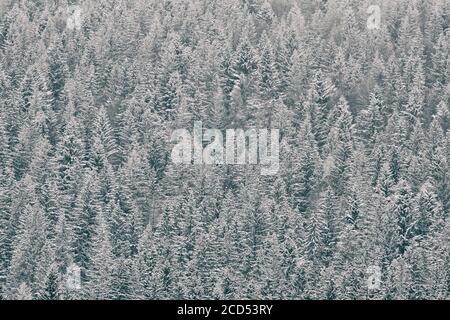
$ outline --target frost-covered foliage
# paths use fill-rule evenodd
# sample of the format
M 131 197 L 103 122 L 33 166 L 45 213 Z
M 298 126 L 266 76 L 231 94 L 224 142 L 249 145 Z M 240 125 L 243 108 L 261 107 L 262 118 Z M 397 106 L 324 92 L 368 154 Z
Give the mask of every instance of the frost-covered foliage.
M 38 0 L 0 0 L 0 297 L 4 299 L 247 299 L 449 299 L 450 282 L 450 195 L 449 26 L 450 2 L 445 0 L 358 1 L 276 0 L 104 0 L 92 1 Z M 170 160 L 170 133 L 177 128 L 192 128 L 193 121 L 201 121 L 210 128 L 280 128 L 280 170 L 276 176 L 261 176 L 257 166 L 222 166 L 174 165 Z M 380 4 L 381 20 L 378 28 L 367 28 L 367 7 Z M 371 270 L 380 272 L 373 286 Z

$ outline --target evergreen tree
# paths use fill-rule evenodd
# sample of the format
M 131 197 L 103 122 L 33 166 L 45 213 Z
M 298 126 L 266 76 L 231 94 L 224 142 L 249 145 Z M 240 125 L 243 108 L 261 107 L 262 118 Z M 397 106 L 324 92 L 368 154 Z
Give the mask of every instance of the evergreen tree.
M 87 296 L 92 299 L 112 299 L 115 295 L 113 284 L 113 272 L 115 268 L 115 262 L 113 259 L 111 245 L 109 239 L 109 232 L 101 210 L 100 210 L 96 217 L 95 226 L 96 224 L 95 233 L 91 240 L 91 251 L 89 254 L 89 266 L 87 270 L 86 291 Z

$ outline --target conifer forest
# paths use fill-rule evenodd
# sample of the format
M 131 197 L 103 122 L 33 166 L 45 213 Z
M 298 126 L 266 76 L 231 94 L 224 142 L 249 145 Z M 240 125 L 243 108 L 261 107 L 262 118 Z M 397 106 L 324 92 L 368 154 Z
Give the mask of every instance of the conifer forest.
M 0 0 L 0 300 L 163 300 L 180 299 L 387 300 L 450 300 L 450 0 Z M 228 129 L 277 131 L 277 171 L 263 175 L 261 169 L 265 140 L 260 137 L 258 150 L 249 136 L 247 148 L 260 151 L 257 161 L 240 164 L 174 161 L 174 131 L 193 132 L 201 122 L 200 134 L 209 128 L 225 135 Z M 199 148 L 209 144 L 204 135 Z

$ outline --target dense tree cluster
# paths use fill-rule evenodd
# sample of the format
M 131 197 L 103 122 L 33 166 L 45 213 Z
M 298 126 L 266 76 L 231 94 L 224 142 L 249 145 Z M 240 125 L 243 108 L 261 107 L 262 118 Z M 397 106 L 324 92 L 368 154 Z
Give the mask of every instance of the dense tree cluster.
M 6 299 L 174 299 L 178 298 L 361 299 L 448 299 L 450 290 L 450 195 L 449 24 L 450 2 L 445 0 L 357 1 L 321 0 L 107 0 L 87 1 L 49 0 L 1 0 L 0 5 L 0 297 Z M 190 128 L 200 119 L 208 128 L 280 128 L 280 171 L 274 176 L 261 176 L 258 166 L 224 166 L 174 165 L 170 159 L 170 134 L 177 128 Z M 367 29 L 367 7 L 381 5 L 380 28 Z M 81 10 L 81 28 L 67 26 L 67 6 L 76 4 Z M 68 269 L 74 264 L 81 269 L 81 288 L 67 286 Z M 367 283 L 373 265 L 380 268 L 381 284 L 373 289 Z

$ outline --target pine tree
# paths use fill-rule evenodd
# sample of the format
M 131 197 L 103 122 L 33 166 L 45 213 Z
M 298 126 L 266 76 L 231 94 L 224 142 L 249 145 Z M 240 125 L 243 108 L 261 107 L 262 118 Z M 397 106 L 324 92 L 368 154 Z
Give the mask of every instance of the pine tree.
M 374 145 L 377 134 L 382 132 L 384 125 L 384 119 L 383 115 L 386 111 L 383 101 L 381 99 L 379 88 L 377 88 L 370 96 L 370 100 L 368 108 L 364 110 L 362 110 L 356 119 L 357 129 L 357 133 L 362 141 L 366 146 L 371 147 Z
M 13 202 L 13 195 L 14 185 L 13 174 L 11 169 L 6 168 L 5 170 L 0 170 L 0 243 L 0 297 L 3 297 L 3 289 L 8 273 L 8 269 L 12 254 L 14 245 L 14 239 L 15 227 L 12 214 L 13 211 L 11 206 Z
M 59 175 L 59 187 L 62 194 L 60 200 L 61 207 L 67 210 L 72 210 L 75 204 L 75 199 L 78 193 L 78 187 L 81 182 L 82 176 L 82 167 L 84 163 L 84 157 L 85 147 L 82 140 L 81 128 L 78 120 L 74 114 L 73 105 L 69 104 L 64 128 L 64 132 L 56 149 L 57 171 Z
M 46 242 L 46 235 L 47 223 L 44 212 L 35 198 L 34 201 L 25 207 L 24 215 L 20 221 L 21 226 L 15 240 L 15 245 L 10 267 L 10 272 L 7 281 L 6 287 L 9 292 L 8 296 L 16 294 L 16 290 L 19 290 L 22 282 L 28 283 L 33 295 L 38 294 L 37 281 L 40 280 L 36 271 L 38 264 L 42 262 L 45 257 L 42 252 Z
M 159 100 L 155 108 L 155 109 L 162 118 L 166 120 L 174 120 L 175 113 L 178 108 L 180 103 L 181 95 L 182 82 L 179 73 L 174 73 L 169 75 L 167 81 L 161 84 L 159 95 Z
M 324 149 L 325 149 L 328 155 L 326 162 L 331 164 L 329 170 L 329 182 L 334 189 L 334 192 L 339 195 L 345 188 L 346 183 L 348 179 L 351 157 L 354 150 L 353 131 L 353 119 L 352 115 L 348 109 L 348 105 L 344 99 L 341 99 L 339 104 L 335 108 L 336 121 L 331 129 Z
M 20 300 L 32 300 L 33 298 L 31 290 L 26 284 L 27 283 L 22 283 L 18 289 L 16 294 L 15 295 L 15 299 Z
M 308 101 L 312 109 L 314 117 L 312 119 L 314 128 L 314 132 L 317 143 L 320 149 L 322 148 L 326 141 L 327 136 L 330 129 L 328 125 L 328 115 L 330 111 L 330 101 L 335 89 L 333 85 L 323 74 L 320 70 L 315 75 L 308 94 Z
M 398 234 L 397 243 L 399 253 L 403 254 L 406 250 L 415 236 L 414 232 L 417 222 L 414 218 L 410 187 L 406 181 L 401 180 L 398 185 L 393 199 L 392 208 L 397 220 L 397 230 Z
M 416 196 L 414 200 L 414 216 L 417 223 L 415 226 L 415 234 L 420 237 L 424 238 L 428 237 L 430 232 L 432 232 L 438 223 L 444 219 L 443 210 L 442 206 L 434 190 L 435 189 L 431 182 L 429 181 L 423 184 L 419 192 Z
M 319 171 L 320 159 L 316 143 L 313 136 L 311 124 L 309 116 L 306 117 L 298 133 L 299 141 L 299 146 L 295 150 L 291 161 L 287 186 L 288 193 L 291 195 L 293 207 L 297 208 L 301 212 L 309 211 L 313 193 L 317 186 L 317 178 L 319 175 Z
M 92 246 L 92 240 L 95 232 L 97 217 L 99 213 L 102 209 L 100 201 L 100 193 L 98 177 L 92 170 L 86 170 L 84 176 L 84 180 L 80 188 L 80 192 L 76 202 L 74 210 L 72 214 L 73 224 L 73 229 L 72 231 L 74 235 L 73 243 L 71 244 L 74 256 L 74 262 L 82 269 L 83 275 L 89 267 L 90 259 L 90 254 Z
M 115 135 L 112 128 L 108 117 L 107 112 L 105 107 L 100 107 L 94 121 L 94 129 L 92 139 L 93 143 L 90 145 L 92 149 L 91 152 L 91 160 L 93 167 L 98 170 L 102 169 L 106 161 L 108 161 L 112 164 L 116 163 L 119 150 L 117 144 L 115 140 Z
M 312 261 L 320 265 L 325 257 L 324 256 L 326 248 L 325 247 L 325 239 L 329 231 L 327 228 L 327 224 L 325 218 L 323 214 L 320 210 L 315 210 L 311 212 L 311 213 L 306 225 L 306 236 L 305 249 L 309 256 Z
M 260 51 L 260 56 L 258 64 L 258 77 L 259 79 L 258 84 L 260 95 L 263 99 L 269 100 L 278 98 L 278 94 L 280 83 L 278 74 L 278 70 L 276 68 L 276 63 L 272 47 L 269 39 L 266 33 L 263 33 L 260 41 L 263 45 Z
M 425 77 L 422 65 L 423 64 L 419 63 L 416 70 L 413 81 L 413 86 L 410 91 L 408 100 L 406 108 L 407 115 L 412 118 L 420 120 L 423 115 L 424 111 L 425 101 Z
M 115 263 L 113 259 L 109 233 L 102 211 L 100 210 L 96 217 L 95 226 L 95 233 L 92 238 L 90 246 L 91 250 L 89 254 L 89 266 L 86 271 L 87 275 L 86 280 L 86 295 L 91 299 L 112 299 L 115 295 L 113 285 L 113 271 L 115 268 Z
M 322 192 L 319 200 L 318 201 L 317 216 L 322 217 L 325 223 L 325 227 L 323 226 L 326 231 L 323 242 L 324 244 L 324 248 L 323 257 L 325 262 L 329 263 L 331 260 L 335 250 L 337 242 L 340 229 L 339 222 L 339 218 L 336 213 L 337 213 L 337 207 L 336 202 L 337 200 L 332 190 L 329 186 L 326 191 Z

